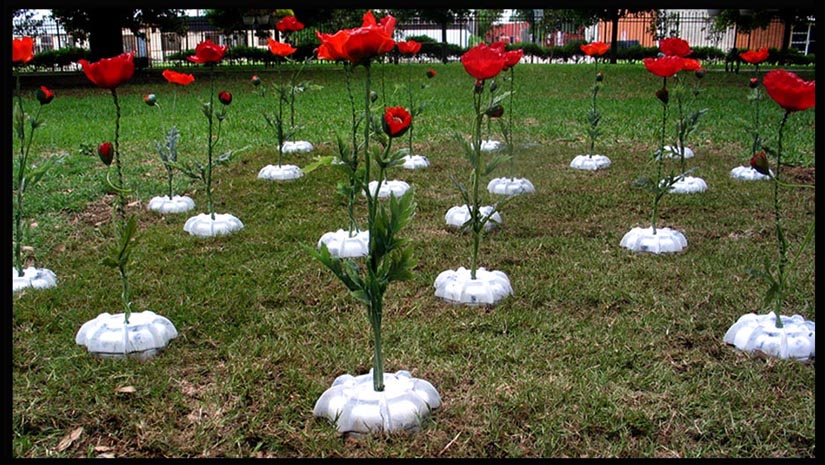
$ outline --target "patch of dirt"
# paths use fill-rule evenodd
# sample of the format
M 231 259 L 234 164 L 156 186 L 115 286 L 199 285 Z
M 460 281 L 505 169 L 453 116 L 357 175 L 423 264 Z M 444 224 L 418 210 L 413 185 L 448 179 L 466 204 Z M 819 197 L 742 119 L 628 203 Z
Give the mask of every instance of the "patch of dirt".
M 780 181 L 783 173 L 786 177 L 785 182 L 792 182 L 798 184 L 807 184 L 811 185 L 815 184 L 815 167 L 783 167 L 780 176 Z

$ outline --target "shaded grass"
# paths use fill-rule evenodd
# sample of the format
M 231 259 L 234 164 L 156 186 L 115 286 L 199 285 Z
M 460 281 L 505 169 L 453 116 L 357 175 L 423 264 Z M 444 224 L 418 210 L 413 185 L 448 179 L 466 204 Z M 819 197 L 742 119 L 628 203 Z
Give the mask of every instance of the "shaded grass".
M 763 311 L 760 301 L 764 287 L 745 272 L 776 254 L 769 183 L 730 180 L 730 168 L 746 163 L 747 137 L 733 114 L 748 119 L 746 76 L 711 71 L 705 79 L 703 103 L 712 108 L 691 143 L 698 156 L 687 161 L 709 185 L 707 193 L 664 197 L 660 224 L 682 230 L 690 241 L 687 251 L 673 255 L 634 254 L 618 246 L 624 232 L 650 222 L 651 194 L 631 186 L 635 177 L 652 172 L 649 158 L 656 145 L 659 105 L 652 94 L 660 83 L 638 66 L 608 66 L 600 103 L 606 132 L 597 146 L 614 164 L 600 173 L 575 171 L 567 165 L 586 148 L 582 122 L 591 66 L 520 65 L 516 70 L 518 120 L 516 174 L 530 178 L 538 192 L 514 199 L 502 213 L 504 226 L 484 237 L 479 264 L 508 273 L 516 294 L 492 308 L 449 305 L 434 296 L 432 284 L 439 271 L 469 265 L 470 239 L 445 227 L 443 214 L 460 200 L 450 178 L 465 180 L 469 171 L 449 130 L 469 130 L 470 80 L 459 65 L 417 66 L 422 79 L 427 66 L 439 71 L 427 90 L 435 98 L 416 126 L 416 148 L 434 163 L 425 171 L 393 170 L 389 176 L 406 180 L 416 189 L 417 215 L 406 231 L 418 261 L 412 281 L 392 287 L 385 302 L 384 349 L 386 371 L 407 370 L 433 384 L 444 401 L 421 434 L 342 439 L 331 425 L 311 415 L 314 402 L 339 374 L 364 374 L 371 368 L 369 327 L 364 309 L 345 293 L 341 284 L 306 253 L 324 232 L 346 226 L 344 202 L 333 190 L 341 175 L 326 167 L 289 184 L 256 180 L 258 169 L 275 161 L 274 138 L 259 113 L 262 103 L 244 74 L 223 75 L 217 87 L 234 93 L 221 148 L 252 147 L 235 162 L 215 171 L 216 210 L 238 216 L 246 228 L 226 238 L 196 239 L 181 230 L 186 217 L 157 215 L 144 210 L 149 198 L 163 191 L 164 175 L 152 146 L 162 126 L 141 98 L 148 91 L 168 99 L 169 85 L 150 78 L 118 90 L 124 102 L 123 151 L 142 236 L 130 267 L 134 305 L 168 316 L 181 334 L 151 362 L 94 359 L 72 341 L 81 324 L 102 312 L 119 310 L 118 277 L 98 262 L 111 236 L 104 173 L 95 156 L 74 155 L 30 196 L 30 215 L 40 223 L 32 238 L 38 264 L 58 273 L 58 288 L 17 293 L 12 299 L 12 453 L 18 457 L 86 457 L 108 453 L 124 457 L 815 457 L 815 365 L 752 357 L 723 344 L 724 331 L 744 313 Z M 82 143 L 95 144 L 110 137 L 113 110 L 106 92 L 87 88 L 58 88 L 32 153 L 75 153 Z M 314 156 L 333 154 L 332 135 L 349 127 L 349 106 L 339 68 L 310 69 L 303 77 L 325 88 L 299 96 L 299 116 L 308 122 L 303 137 L 317 146 L 312 154 L 286 155 L 283 162 L 304 165 Z M 205 121 L 198 108 L 208 86 L 179 88 L 177 104 L 183 157 L 205 159 Z M 786 310 L 815 320 L 815 245 L 811 245 L 791 271 Z M 785 148 L 805 165 L 788 173 L 813 183 L 815 113 L 803 111 L 792 116 Z M 792 247 L 800 243 L 816 210 L 813 189 L 783 194 L 786 233 Z M 178 176 L 176 185 L 194 198 L 200 212 L 206 200 L 200 187 Z M 84 433 L 67 450 L 56 450 L 61 438 L 81 425 Z M 406 82 L 405 66 L 386 68 L 388 82 Z M 775 127 L 782 113 L 768 100 L 764 117 Z M 254 70 L 269 83 L 278 73 Z M 123 386 L 135 386 L 135 393 L 117 392 Z

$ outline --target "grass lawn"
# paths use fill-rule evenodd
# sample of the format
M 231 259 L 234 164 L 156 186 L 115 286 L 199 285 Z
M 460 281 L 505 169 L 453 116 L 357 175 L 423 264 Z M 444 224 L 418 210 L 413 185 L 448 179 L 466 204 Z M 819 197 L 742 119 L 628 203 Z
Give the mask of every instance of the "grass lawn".
M 334 188 L 344 175 L 326 166 L 290 183 L 258 180 L 257 171 L 277 159 L 277 139 L 261 113 L 274 109 L 275 96 L 259 97 L 249 80 L 256 73 L 266 86 L 290 75 L 277 69 L 217 70 L 216 89 L 233 93 L 217 152 L 248 146 L 238 159 L 213 171 L 216 212 L 238 216 L 245 229 L 225 237 L 199 239 L 183 231 L 185 219 L 206 210 L 202 186 L 176 173 L 175 189 L 197 203 L 194 212 L 162 216 L 145 209 L 150 198 L 165 194 L 165 171 L 153 146 L 173 119 L 180 130 L 180 160 L 206 160 L 206 120 L 199 106 L 209 95 L 208 76 L 196 67 L 196 82 L 184 88 L 169 84 L 156 72 L 145 72 L 117 90 L 122 105 L 121 152 L 126 182 L 133 188 L 127 211 L 138 215 L 139 239 L 129 267 L 134 311 L 151 310 L 170 319 L 180 333 L 159 356 L 146 362 L 94 358 L 73 342 L 80 325 L 103 312 L 121 312 L 118 272 L 99 263 L 111 241 L 111 193 L 95 147 L 113 138 L 114 110 L 110 94 L 84 81 L 69 87 L 62 78 L 48 81 L 57 98 L 44 109 L 31 151 L 34 164 L 48 155 L 66 156 L 26 197 L 26 218 L 31 224 L 29 261 L 57 273 L 58 287 L 14 293 L 10 332 L 12 455 L 20 457 L 815 457 L 815 365 L 749 355 L 723 343 L 723 334 L 743 313 L 767 313 L 762 301 L 767 285 L 747 272 L 777 258 L 771 183 L 731 180 L 728 172 L 750 160 L 748 69 L 736 74 L 710 68 L 696 104 L 709 109 L 687 142 L 697 155 L 686 162 L 710 186 L 704 194 L 668 194 L 661 200 L 659 226 L 681 230 L 689 240 L 680 254 L 637 254 L 618 246 L 623 235 L 635 226 L 649 227 L 653 194 L 633 186 L 637 178 L 656 174 L 651 157 L 658 146 L 662 106 L 653 94 L 663 83 L 640 64 L 599 65 L 606 76 L 598 100 L 603 132 L 595 151 L 612 159 L 611 168 L 594 172 L 569 168 L 570 160 L 588 149 L 585 120 L 593 77 L 593 65 L 518 65 L 515 69 L 515 161 L 491 175 L 529 177 L 537 192 L 515 198 L 502 210 L 503 225 L 482 239 L 479 265 L 507 273 L 515 293 L 492 308 L 451 305 L 434 296 L 433 280 L 442 271 L 470 265 L 470 237 L 447 228 L 443 214 L 462 199 L 451 178 L 466 182 L 471 170 L 451 132 L 470 134 L 473 80 L 458 63 L 373 66 L 373 88 L 387 106 L 406 105 L 406 80 L 411 72 L 418 102 L 430 101 L 415 123 L 415 152 L 428 156 L 432 166 L 422 170 L 391 169 L 389 176 L 412 184 L 418 208 L 413 223 L 404 230 L 417 260 L 413 280 L 391 285 L 384 303 L 383 346 L 386 372 L 405 370 L 433 384 L 443 400 L 421 433 L 346 439 L 312 411 L 315 402 L 339 374 L 364 374 L 372 367 L 372 340 L 365 309 L 326 268 L 306 253 L 325 232 L 347 227 L 346 201 Z M 305 166 L 317 156 L 336 154 L 335 133 L 347 134 L 352 116 L 342 67 L 311 64 L 300 77 L 319 87 L 297 96 L 298 139 L 312 142 L 314 152 L 284 155 L 283 163 Z M 783 222 L 792 260 L 784 313 L 815 320 L 815 244 L 796 254 L 815 215 L 815 189 L 781 190 Z M 783 139 L 786 181 L 815 183 L 815 111 L 792 113 Z M 762 133 L 773 148 L 783 110 L 766 96 L 761 105 Z M 24 91 L 30 109 L 39 79 L 26 77 Z M 363 98 L 363 69 L 358 68 L 352 84 L 358 99 Z M 164 113 L 142 102 L 148 92 L 157 94 Z M 813 68 L 797 71 L 806 81 L 816 78 Z M 677 160 L 665 160 L 667 170 L 677 170 Z M 675 136 L 675 121 L 668 122 L 669 139 Z M 366 218 L 360 196 L 357 215 Z

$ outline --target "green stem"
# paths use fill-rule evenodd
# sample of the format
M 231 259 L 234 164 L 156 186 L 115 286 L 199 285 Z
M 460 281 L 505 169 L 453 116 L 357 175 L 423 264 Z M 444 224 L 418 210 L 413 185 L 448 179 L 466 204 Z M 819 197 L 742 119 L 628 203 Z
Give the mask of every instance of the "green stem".
M 209 110 L 207 114 L 208 122 L 208 142 L 207 146 L 208 152 L 208 162 L 206 168 L 205 191 L 206 189 L 207 203 L 208 211 L 213 221 L 215 220 L 215 214 L 211 190 L 212 174 L 212 167 L 213 145 L 212 137 L 213 129 L 214 101 L 214 65 L 210 63 L 210 93 Z
M 131 303 L 129 299 L 129 288 L 127 276 L 124 264 L 119 265 L 119 269 L 122 285 L 122 291 L 121 296 L 124 309 L 125 323 L 128 325 L 131 314 Z
M 358 164 L 357 127 L 357 115 L 354 96 L 352 90 L 351 84 L 353 71 L 353 68 L 348 62 L 344 64 L 345 69 L 347 92 L 351 106 L 352 130 L 351 134 L 352 140 L 352 148 L 350 164 L 351 171 L 349 180 L 350 184 L 348 203 L 349 225 L 349 236 L 353 237 L 358 229 L 358 225 L 354 214 L 357 191 L 357 179 L 356 177 Z
M 33 137 L 34 127 L 31 131 L 29 141 L 29 145 L 26 144 L 25 131 L 25 116 L 23 104 L 20 77 L 16 72 L 16 86 L 19 120 L 15 122 L 18 124 L 18 137 L 20 141 L 20 154 L 16 185 L 17 191 L 17 206 L 14 217 L 15 227 L 14 256 L 18 277 L 22 277 L 23 273 L 22 268 L 22 246 L 23 238 L 22 233 L 23 203 L 25 187 L 25 171 L 27 164 L 28 148 Z
M 119 138 L 120 128 L 121 110 L 116 92 L 116 88 L 112 88 L 111 92 L 116 110 L 116 112 L 114 146 L 114 157 L 117 175 L 118 177 L 118 189 L 116 189 L 118 197 L 116 205 L 116 211 L 123 227 L 125 224 L 125 209 L 124 186 L 122 169 L 122 165 L 119 152 Z
M 373 366 L 373 385 L 374 391 L 380 392 L 384 390 L 383 374 L 384 374 L 382 350 L 381 325 L 382 315 L 382 296 L 376 296 L 371 299 L 370 309 L 370 321 L 373 331 L 374 343 Z
M 508 148 L 510 157 L 509 164 L 509 172 L 511 180 L 515 178 L 514 172 L 515 172 L 514 154 L 513 129 L 513 118 L 515 111 L 513 102 L 514 100 L 514 70 L 515 66 L 510 68 L 510 93 L 508 98 L 509 100 L 508 125 L 508 129 L 507 131 L 509 139 Z
M 686 163 L 685 158 L 685 137 L 687 128 L 684 114 L 682 98 L 682 90 L 680 87 L 676 93 L 678 114 L 678 128 L 677 141 L 678 145 L 676 148 L 679 154 L 680 160 L 680 173 L 684 173 L 686 169 L 685 167 Z M 680 82 L 677 77 L 677 86 L 681 86 Z
M 592 105 L 591 122 L 592 122 L 597 114 L 596 98 L 599 90 L 598 73 L 598 58 L 595 58 L 594 61 L 596 73 L 596 77 L 594 79 L 595 83 L 594 84 L 592 98 Z M 595 140 L 595 133 L 596 125 L 595 123 L 591 123 L 590 145 L 590 149 L 588 153 L 588 157 L 590 157 L 594 154 Z
M 655 180 L 656 184 L 656 195 L 654 196 L 652 217 L 651 222 L 652 233 L 656 235 L 656 227 L 658 216 L 658 207 L 660 201 L 667 189 L 668 188 L 659 186 L 661 179 L 664 154 L 665 135 L 668 109 L 668 104 L 663 101 L 662 124 L 660 136 L 659 151 L 657 163 L 657 172 Z M 666 90 L 667 78 L 663 78 L 663 88 Z
M 407 62 L 408 89 L 409 99 L 409 110 L 413 115 L 415 112 L 412 83 L 412 59 Z M 413 154 L 413 137 L 414 125 L 411 125 L 408 130 L 409 144 L 409 151 L 408 155 L 411 157 Z
M 758 86 L 754 88 L 754 96 L 753 100 L 754 112 L 754 117 L 753 140 L 751 155 L 755 154 L 759 148 L 759 115 L 760 117 L 759 108 L 759 102 L 761 99 L 761 94 Z M 758 70 L 759 66 L 757 63 L 755 66 L 755 75 L 758 80 Z
M 777 275 L 778 287 L 774 303 L 776 322 L 776 327 L 779 328 L 783 327 L 780 317 L 781 310 L 783 303 L 786 283 L 785 274 L 785 270 L 788 262 L 787 255 L 787 244 L 781 224 L 780 214 L 779 191 L 779 184 L 778 180 L 781 170 L 781 165 L 782 143 L 784 129 L 791 111 L 787 110 L 784 115 L 779 128 L 776 156 L 776 172 L 775 176 L 773 201 L 774 213 L 774 221 L 778 245 L 779 257 L 779 262 L 777 266 Z
M 478 265 L 478 253 L 482 231 L 481 220 L 481 215 L 479 203 L 479 173 L 481 166 L 481 127 L 483 123 L 484 112 L 481 111 L 481 93 L 474 92 L 474 106 L 476 114 L 473 131 L 473 145 L 474 159 L 473 168 L 471 172 L 472 203 L 470 212 L 472 223 L 472 244 L 471 267 L 471 279 L 475 281 Z

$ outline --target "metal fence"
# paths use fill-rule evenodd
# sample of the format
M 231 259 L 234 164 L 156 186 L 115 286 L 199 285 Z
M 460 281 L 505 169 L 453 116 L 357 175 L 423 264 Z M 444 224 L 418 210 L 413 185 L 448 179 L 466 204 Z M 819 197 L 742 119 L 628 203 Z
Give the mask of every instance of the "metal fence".
M 418 18 L 398 22 L 395 36 L 399 40 L 426 36 L 439 43 L 445 36 L 448 43 L 464 49 L 482 41 L 489 42 L 500 40 L 511 43 L 533 43 L 544 47 L 561 46 L 572 40 L 601 41 L 608 43 L 612 41 L 612 22 L 603 21 L 586 28 L 547 19 L 542 10 L 533 10 L 533 15 L 526 17 L 511 15 L 507 21 L 489 22 L 479 13 L 454 20 L 444 31 L 441 25 L 426 22 Z M 686 40 L 694 47 L 715 47 L 725 51 L 734 48 L 781 48 L 785 25 L 776 18 L 767 28 L 744 33 L 733 28 L 717 33 L 712 33 L 707 10 L 657 10 L 652 14 L 627 15 L 619 20 L 616 35 L 619 47 L 638 45 L 651 48 L 662 37 L 677 36 Z M 123 30 L 124 51 L 133 51 L 137 57 L 143 57 L 148 65 L 161 66 L 168 63 L 185 51 L 194 49 L 199 42 L 209 39 L 216 43 L 232 47 L 243 46 L 267 49 L 267 35 L 277 37 L 278 31 L 273 28 L 265 30 L 253 29 L 224 34 L 212 27 L 204 17 L 188 17 L 187 22 L 188 32 L 183 35 L 165 32 L 149 27 L 142 29 L 137 35 L 127 29 Z M 47 17 L 37 30 L 27 32 L 35 38 L 35 52 L 71 47 L 89 48 L 87 42 L 77 40 L 65 32 L 60 22 Z M 805 54 L 815 54 L 815 19 L 792 25 L 790 46 Z M 318 25 L 293 34 L 289 41 L 294 45 L 316 43 L 315 30 L 332 33 L 342 26 L 333 23 Z

